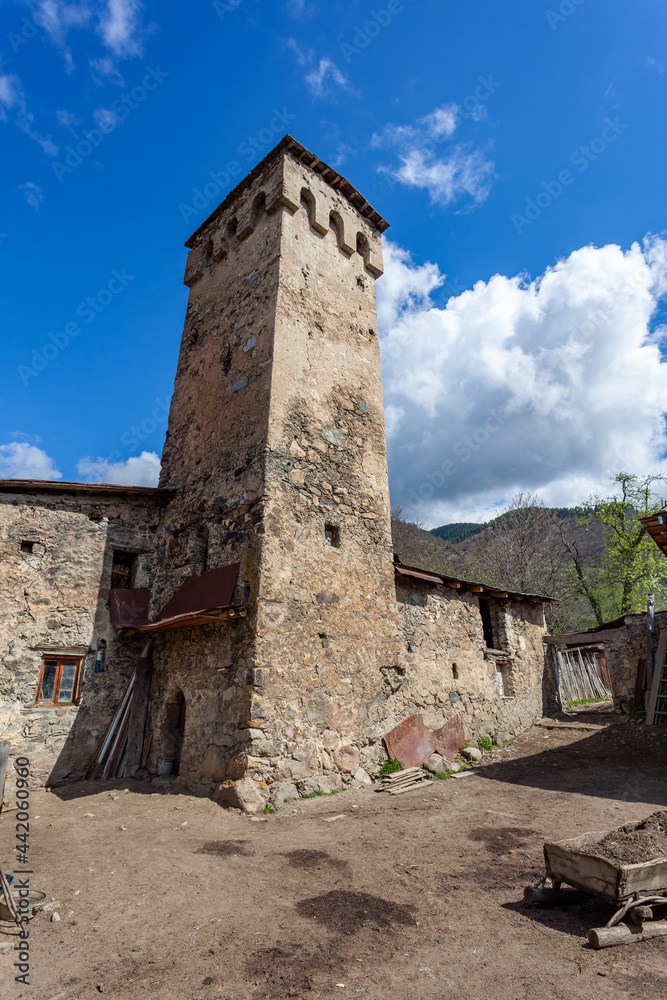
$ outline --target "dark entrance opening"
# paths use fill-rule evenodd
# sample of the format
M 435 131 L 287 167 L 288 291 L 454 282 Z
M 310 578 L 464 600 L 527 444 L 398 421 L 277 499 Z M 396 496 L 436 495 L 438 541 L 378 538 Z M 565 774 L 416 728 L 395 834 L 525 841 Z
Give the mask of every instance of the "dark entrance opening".
M 168 755 L 173 758 L 172 775 L 179 775 L 185 728 L 186 702 L 183 693 L 179 689 L 166 707 L 166 728 Z
M 494 649 L 496 648 L 490 605 L 488 600 L 480 598 L 479 603 L 480 610 L 483 628 L 484 637 L 487 648 Z

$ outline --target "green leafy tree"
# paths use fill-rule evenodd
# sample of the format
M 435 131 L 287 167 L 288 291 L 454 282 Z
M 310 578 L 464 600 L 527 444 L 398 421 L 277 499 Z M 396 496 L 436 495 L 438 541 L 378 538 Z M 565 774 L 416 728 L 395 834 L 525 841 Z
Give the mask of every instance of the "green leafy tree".
M 600 564 L 596 566 L 586 565 L 581 557 L 576 541 L 568 540 L 563 536 L 563 543 L 571 557 L 580 593 L 585 597 L 598 624 L 627 614 L 644 610 L 646 606 L 647 594 L 653 590 L 664 597 L 664 579 L 667 575 L 667 563 L 663 554 L 643 528 L 640 519 L 666 507 L 665 491 L 666 477 L 658 475 L 639 476 L 621 471 L 611 479 L 616 488 L 610 497 L 592 496 L 583 510 L 579 525 L 587 530 L 598 524 L 604 529 L 604 546 Z

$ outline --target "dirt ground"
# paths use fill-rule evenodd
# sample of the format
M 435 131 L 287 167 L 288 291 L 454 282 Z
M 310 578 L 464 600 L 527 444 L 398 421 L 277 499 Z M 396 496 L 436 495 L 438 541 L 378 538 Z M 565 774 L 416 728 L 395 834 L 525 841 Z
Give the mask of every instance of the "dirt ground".
M 0 924 L 1 996 L 42 1000 L 92 1000 L 102 994 L 118 1000 L 243 1000 L 358 996 L 368 1000 L 555 1000 L 643 997 L 667 1000 L 667 937 L 597 952 L 584 941 L 587 928 L 604 925 L 613 909 L 592 897 L 571 907 L 535 909 L 522 904 L 522 888 L 543 875 L 542 841 L 609 829 L 645 817 L 667 804 L 667 733 L 630 724 L 599 709 L 535 728 L 486 758 L 479 770 L 394 797 L 367 789 L 290 804 L 260 822 L 165 787 L 132 782 L 92 783 L 32 794 L 32 885 L 60 903 L 59 922 L 42 913 L 32 922 L 30 987 L 14 984 L 11 926 Z M 14 818 L 7 812 L 0 817 L 1 857 L 13 859 Z

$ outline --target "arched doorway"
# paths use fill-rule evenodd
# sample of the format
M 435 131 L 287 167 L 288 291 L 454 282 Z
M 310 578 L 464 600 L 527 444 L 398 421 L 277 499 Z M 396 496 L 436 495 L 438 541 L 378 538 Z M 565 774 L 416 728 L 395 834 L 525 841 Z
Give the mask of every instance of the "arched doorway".
M 170 699 L 166 706 L 165 735 L 165 748 L 167 752 L 167 756 L 173 758 L 173 765 L 171 773 L 175 775 L 179 775 L 181 758 L 185 729 L 186 701 L 183 693 L 179 688 Z

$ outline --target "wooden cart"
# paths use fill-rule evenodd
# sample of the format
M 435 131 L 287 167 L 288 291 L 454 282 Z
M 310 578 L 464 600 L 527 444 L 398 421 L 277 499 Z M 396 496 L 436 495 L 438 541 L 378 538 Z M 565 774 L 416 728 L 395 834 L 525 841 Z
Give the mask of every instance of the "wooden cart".
M 591 848 L 607 835 L 604 831 L 584 834 L 576 838 L 544 844 L 546 875 L 537 886 L 527 887 L 524 893 L 524 901 L 535 904 L 557 904 L 565 900 L 560 891 L 563 883 L 606 900 L 618 908 L 604 928 L 594 928 L 588 931 L 588 940 L 594 948 L 601 948 L 667 934 L 667 920 L 654 921 L 654 908 L 667 905 L 667 857 L 636 864 L 624 864 L 607 860 L 591 853 Z M 552 881 L 552 889 L 544 888 L 548 878 Z M 621 922 L 629 915 L 633 926 Z

